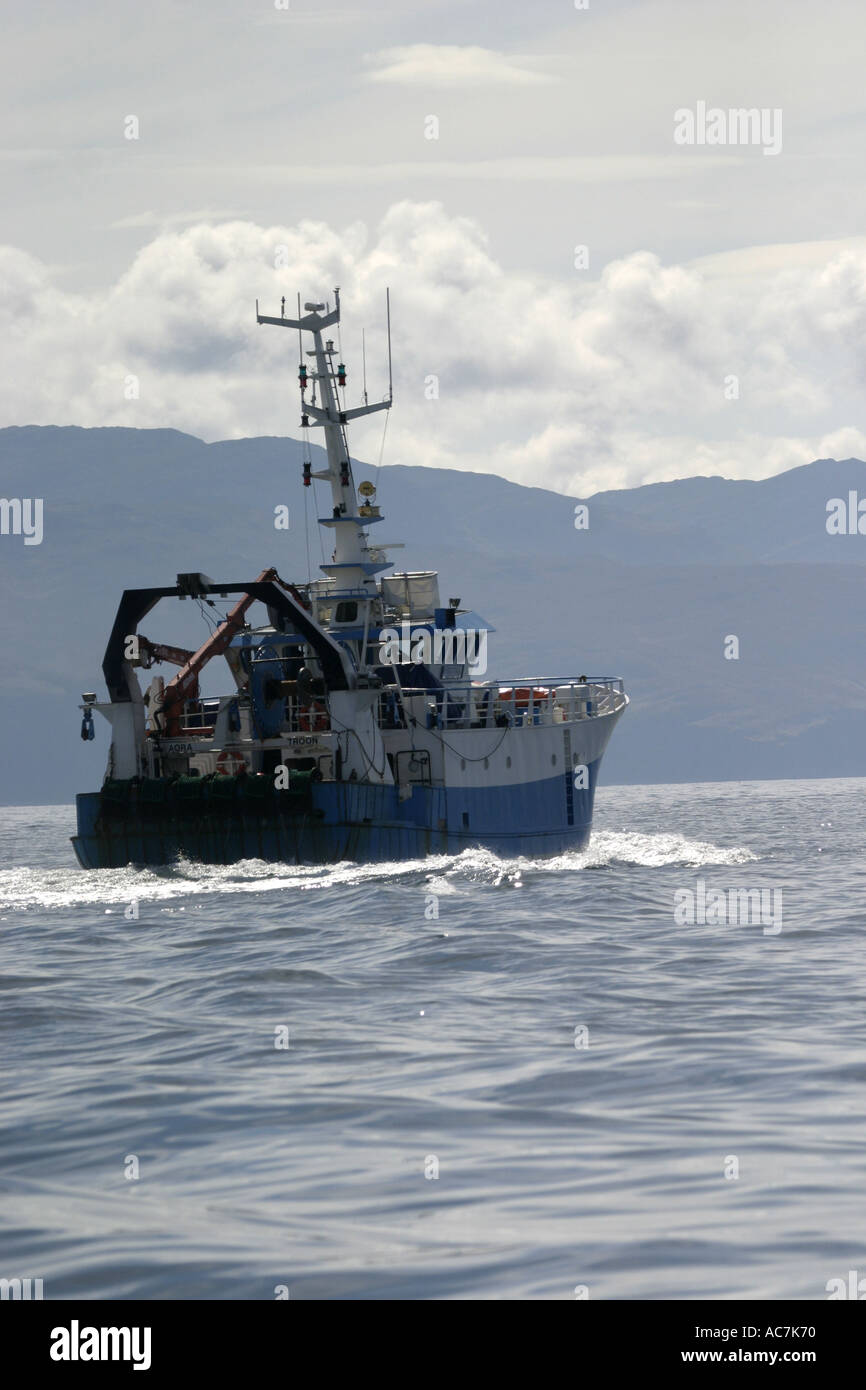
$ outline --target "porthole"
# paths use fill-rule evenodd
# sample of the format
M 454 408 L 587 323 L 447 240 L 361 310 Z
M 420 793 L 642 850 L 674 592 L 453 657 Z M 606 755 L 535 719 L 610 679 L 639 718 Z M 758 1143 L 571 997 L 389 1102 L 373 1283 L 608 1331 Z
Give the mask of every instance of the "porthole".
M 461 760 L 461 770 L 464 771 L 466 770 L 466 759 L 464 758 L 462 759 Z
M 553 766 L 555 766 L 557 761 L 557 755 L 552 753 L 551 758 L 551 762 Z
M 509 768 L 512 766 L 512 760 L 510 756 L 506 756 L 506 767 Z
M 484 758 L 483 763 L 484 768 L 486 771 L 489 767 L 489 762 L 488 758 Z

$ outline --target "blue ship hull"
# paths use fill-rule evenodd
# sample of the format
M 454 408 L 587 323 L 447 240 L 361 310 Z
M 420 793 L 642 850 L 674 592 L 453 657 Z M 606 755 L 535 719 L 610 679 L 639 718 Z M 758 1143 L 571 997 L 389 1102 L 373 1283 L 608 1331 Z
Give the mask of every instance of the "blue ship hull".
M 180 856 L 205 863 L 226 864 L 249 858 L 288 863 L 382 862 L 458 853 L 473 846 L 487 847 L 503 857 L 537 857 L 585 847 L 590 835 L 599 760 L 589 765 L 589 786 L 578 791 L 572 787 L 570 773 L 528 783 L 486 788 L 413 787 L 411 796 L 401 801 L 396 786 L 346 782 L 316 783 L 304 809 L 285 811 L 277 805 L 252 809 L 238 805 L 220 813 L 167 807 L 156 814 L 142 814 L 136 806 L 108 814 L 101 792 L 79 794 L 76 799 L 78 832 L 71 842 L 84 869 L 168 864 Z

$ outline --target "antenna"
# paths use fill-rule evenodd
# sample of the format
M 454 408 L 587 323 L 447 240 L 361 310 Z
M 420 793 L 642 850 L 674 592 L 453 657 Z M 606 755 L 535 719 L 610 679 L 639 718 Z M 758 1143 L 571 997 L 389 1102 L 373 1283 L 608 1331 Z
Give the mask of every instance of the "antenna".
M 365 331 L 362 327 L 362 363 L 363 385 L 363 398 L 365 406 L 368 402 L 367 388 L 366 381 L 366 364 L 365 341 Z
M 393 401 L 392 366 L 391 333 L 390 318 L 390 290 L 386 286 L 386 308 L 388 348 L 389 382 L 389 400 Z

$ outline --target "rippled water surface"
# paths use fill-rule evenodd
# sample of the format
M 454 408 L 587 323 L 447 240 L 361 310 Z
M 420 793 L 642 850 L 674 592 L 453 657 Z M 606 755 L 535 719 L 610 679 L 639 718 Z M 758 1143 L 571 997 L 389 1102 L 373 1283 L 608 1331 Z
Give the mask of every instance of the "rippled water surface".
M 43 1277 L 45 1296 L 266 1299 L 284 1284 L 293 1298 L 572 1298 L 581 1286 L 594 1298 L 826 1298 L 826 1281 L 866 1267 L 866 781 L 847 780 L 601 789 L 590 850 L 547 860 L 501 860 L 486 851 L 393 865 L 305 868 L 248 861 L 234 866 L 83 872 L 73 864 L 71 811 L 58 807 L 0 809 L 0 1024 L 3 1030 L 0 1153 L 0 1277 Z M 675 894 L 704 887 L 778 890 L 776 924 L 675 921 Z

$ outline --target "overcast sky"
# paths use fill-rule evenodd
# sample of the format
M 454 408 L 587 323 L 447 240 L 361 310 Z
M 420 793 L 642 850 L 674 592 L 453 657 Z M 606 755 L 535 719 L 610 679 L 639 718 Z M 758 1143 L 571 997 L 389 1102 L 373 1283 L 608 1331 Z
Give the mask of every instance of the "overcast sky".
M 704 472 L 759 478 L 822 455 L 866 457 L 862 404 L 866 351 L 866 88 L 862 74 L 866 16 L 856 0 L 593 0 L 582 10 L 571 0 L 358 3 L 266 0 L 2 0 L 0 175 L 0 423 L 172 426 L 208 439 L 297 432 L 296 347 L 289 335 L 254 325 L 254 298 L 276 313 L 280 295 L 322 298 L 341 285 L 351 404 L 360 395 L 360 327 L 367 328 L 369 391 L 384 388 L 383 296 L 392 287 L 396 404 L 388 426 L 384 461 L 479 469 L 576 494 Z M 762 144 L 677 144 L 674 112 L 754 107 L 776 120 L 777 154 Z M 381 416 L 351 436 L 355 455 L 376 461 L 381 443 Z

